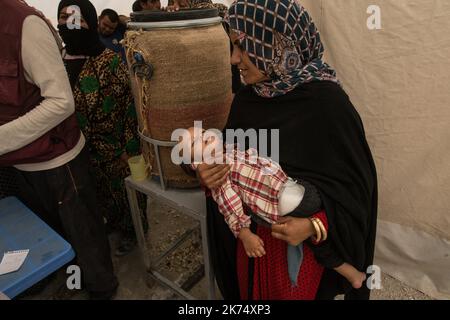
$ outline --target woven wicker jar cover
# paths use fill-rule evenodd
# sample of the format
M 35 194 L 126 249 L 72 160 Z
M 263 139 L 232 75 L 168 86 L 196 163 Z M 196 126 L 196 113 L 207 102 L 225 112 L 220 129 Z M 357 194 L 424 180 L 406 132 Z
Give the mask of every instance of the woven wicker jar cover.
M 140 79 L 132 79 L 133 90 L 135 97 L 137 111 L 141 128 L 146 125 L 146 135 L 157 140 L 170 141 L 172 133 L 175 129 L 192 127 L 195 121 L 202 121 L 204 129 L 212 128 L 223 129 L 228 117 L 232 100 L 231 81 L 230 54 L 229 40 L 220 21 L 212 24 L 201 26 L 182 27 L 144 28 L 139 31 L 129 30 L 126 36 L 126 43 L 131 44 L 132 50 L 127 50 L 127 57 L 129 66 L 135 61 L 132 52 L 141 52 L 146 62 L 153 66 L 153 74 L 150 80 Z M 190 177 L 178 166 L 171 162 L 171 147 L 159 147 L 164 179 L 170 187 L 188 188 L 198 186 L 197 179 Z M 153 147 L 147 144 L 143 149 L 147 160 L 152 164 L 152 175 L 159 175 L 154 153 Z M 189 19 L 184 21 L 189 24 Z

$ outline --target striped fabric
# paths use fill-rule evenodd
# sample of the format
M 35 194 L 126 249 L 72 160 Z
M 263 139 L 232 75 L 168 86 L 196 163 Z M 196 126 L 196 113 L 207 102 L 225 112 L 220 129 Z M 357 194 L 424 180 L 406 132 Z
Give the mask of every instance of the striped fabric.
M 265 74 L 270 77 L 270 80 L 262 83 L 255 84 L 254 89 L 258 95 L 269 98 L 285 94 L 302 84 L 317 81 L 329 81 L 338 82 L 335 71 L 322 60 L 324 51 L 319 32 L 308 13 L 296 0 L 237 0 L 231 6 L 225 20 L 229 25 L 230 29 L 238 33 L 242 48 L 249 54 L 253 63 Z

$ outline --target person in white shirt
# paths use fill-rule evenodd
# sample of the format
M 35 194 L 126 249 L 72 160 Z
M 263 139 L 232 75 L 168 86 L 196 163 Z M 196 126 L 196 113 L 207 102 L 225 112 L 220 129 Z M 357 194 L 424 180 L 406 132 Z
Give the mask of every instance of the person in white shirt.
M 17 177 L 18 197 L 32 210 L 70 242 L 77 254 L 77 263 L 81 269 L 85 288 L 90 294 L 92 299 L 110 299 L 115 293 L 118 286 L 110 255 L 110 249 L 102 217 L 97 209 L 95 183 L 90 168 L 89 154 L 85 147 L 85 140 L 76 122 L 72 92 L 56 39 L 45 19 L 39 12 L 18 0 L 2 0 L 2 9 L 0 13 L 0 64 L 3 68 L 0 74 L 0 166 L 13 166 Z

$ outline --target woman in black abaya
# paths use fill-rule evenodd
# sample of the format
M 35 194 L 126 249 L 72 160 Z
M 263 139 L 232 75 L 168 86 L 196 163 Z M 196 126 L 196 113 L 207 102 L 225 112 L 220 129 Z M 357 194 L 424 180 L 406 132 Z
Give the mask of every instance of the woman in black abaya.
M 299 288 L 291 288 L 287 273 L 285 250 L 287 244 L 296 245 L 302 242 L 310 245 L 310 220 L 305 218 L 290 218 L 270 229 L 255 224 L 251 227 L 264 241 L 267 254 L 261 258 L 248 258 L 230 231 L 212 198 L 207 199 L 210 246 L 218 284 L 225 299 L 329 299 L 340 293 L 345 293 L 347 299 L 369 299 L 369 289 L 365 286 L 356 290 L 341 276 L 331 269 L 346 261 L 364 273 L 373 260 L 377 211 L 377 188 L 376 171 L 360 117 L 346 94 L 338 82 L 334 71 L 322 61 L 323 48 L 318 31 L 307 12 L 294 0 L 277 0 L 268 2 L 260 0 L 238 0 L 231 5 L 227 19 L 230 29 L 230 38 L 234 45 L 232 63 L 238 66 L 247 84 L 235 97 L 228 122 L 227 129 L 280 129 L 280 163 L 284 171 L 290 176 L 306 182 L 318 191 L 323 202 L 325 223 L 328 227 L 328 240 L 315 247 L 305 245 L 305 256 L 299 275 Z M 225 164 L 202 167 L 198 174 L 202 184 L 211 189 L 219 186 L 228 170 Z

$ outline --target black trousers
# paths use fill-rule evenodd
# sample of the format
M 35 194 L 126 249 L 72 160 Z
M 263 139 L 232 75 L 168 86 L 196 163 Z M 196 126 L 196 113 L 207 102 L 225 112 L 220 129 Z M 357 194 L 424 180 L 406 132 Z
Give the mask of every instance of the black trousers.
M 77 262 L 82 272 L 83 283 L 88 292 L 100 293 L 114 290 L 119 284 L 114 274 L 110 251 L 110 246 L 106 235 L 104 223 L 96 202 L 96 186 L 90 163 L 88 150 L 85 148 L 73 161 L 54 169 L 42 171 L 28 172 L 16 170 L 19 192 L 18 196 L 21 200 L 25 204 L 71 244 L 77 256 Z

